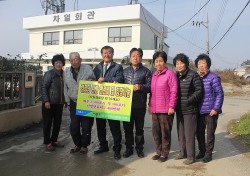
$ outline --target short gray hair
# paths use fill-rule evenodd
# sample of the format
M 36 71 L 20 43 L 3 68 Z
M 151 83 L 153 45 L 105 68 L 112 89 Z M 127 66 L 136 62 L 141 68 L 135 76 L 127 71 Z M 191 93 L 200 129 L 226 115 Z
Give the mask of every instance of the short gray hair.
M 69 55 L 69 59 L 70 59 L 72 55 L 76 55 L 80 60 L 80 54 L 77 52 L 71 52 Z

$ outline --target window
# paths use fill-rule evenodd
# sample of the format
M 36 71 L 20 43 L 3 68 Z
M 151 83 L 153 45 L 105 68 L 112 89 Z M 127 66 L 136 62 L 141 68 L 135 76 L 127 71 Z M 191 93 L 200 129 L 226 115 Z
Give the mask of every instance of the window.
M 43 33 L 43 45 L 59 45 L 59 32 L 46 32 L 48 33 Z
M 82 30 L 74 30 L 70 31 L 65 31 L 64 34 L 64 44 L 82 44 Z
M 116 27 L 112 28 L 109 28 L 109 36 L 108 41 L 111 42 L 131 42 L 132 36 L 132 27 Z

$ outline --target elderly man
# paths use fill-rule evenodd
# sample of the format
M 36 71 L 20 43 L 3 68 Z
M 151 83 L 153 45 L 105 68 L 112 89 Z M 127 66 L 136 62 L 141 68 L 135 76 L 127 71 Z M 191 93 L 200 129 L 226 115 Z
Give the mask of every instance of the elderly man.
M 135 147 L 137 154 L 140 158 L 144 157 L 143 147 L 144 143 L 144 122 L 146 110 L 147 93 L 150 93 L 151 77 L 151 73 L 149 69 L 143 66 L 141 62 L 142 60 L 143 52 L 141 48 L 132 48 L 130 51 L 130 62 L 131 62 L 130 66 L 125 69 L 123 74 L 124 78 L 126 84 L 133 84 L 133 91 L 132 106 L 131 111 L 130 122 L 123 122 L 123 125 L 125 133 L 125 140 L 126 150 L 123 155 L 124 158 L 127 158 L 133 154 L 133 146 L 135 141 L 136 146 Z M 135 125 L 135 136 L 133 131 Z
M 80 151 L 80 153 L 85 154 L 88 152 L 87 146 L 90 145 L 91 137 L 91 131 L 93 124 L 93 118 L 91 118 L 83 116 L 79 116 L 75 115 L 76 111 L 76 106 L 78 89 L 79 81 L 82 80 L 95 80 L 95 76 L 92 69 L 89 65 L 81 64 L 81 59 L 79 53 L 75 52 L 71 52 L 69 56 L 69 60 L 71 64 L 71 67 L 66 68 L 63 78 L 64 78 L 64 90 L 65 100 L 68 106 L 69 106 L 71 122 L 70 125 L 70 133 L 72 137 L 75 147 L 70 150 L 70 153 L 75 153 Z M 81 128 L 82 132 L 81 134 L 80 130 Z
M 123 70 L 122 66 L 114 62 L 113 61 L 114 49 L 109 46 L 105 46 L 101 49 L 101 53 L 103 60 L 95 67 L 94 72 L 98 83 L 107 82 L 114 82 L 123 83 Z M 120 126 L 120 121 L 112 120 L 108 120 L 111 132 L 114 140 L 114 144 L 113 149 L 115 153 L 114 156 L 115 159 L 120 159 L 121 157 L 120 150 L 121 152 L 121 140 L 122 138 Z M 106 141 L 106 119 L 96 118 L 97 129 L 98 137 L 100 144 L 100 148 L 93 153 L 97 154 L 109 151 L 107 139 Z

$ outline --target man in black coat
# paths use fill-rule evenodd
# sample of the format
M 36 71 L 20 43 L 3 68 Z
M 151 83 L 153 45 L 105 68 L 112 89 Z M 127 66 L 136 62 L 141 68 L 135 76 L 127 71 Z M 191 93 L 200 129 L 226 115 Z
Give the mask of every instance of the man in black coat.
M 130 122 L 123 122 L 123 125 L 125 133 L 125 140 L 126 150 L 123 155 L 125 159 L 133 154 L 133 146 L 135 141 L 136 146 L 135 147 L 137 154 L 140 158 L 144 157 L 143 149 L 144 141 L 144 122 L 146 110 L 147 93 L 150 93 L 151 77 L 151 73 L 149 69 L 143 66 L 141 62 L 142 60 L 143 52 L 141 48 L 132 48 L 130 51 L 130 62 L 131 62 L 130 66 L 125 69 L 123 73 L 124 77 L 124 83 L 133 85 L 133 94 L 131 111 Z M 133 131 L 135 125 L 135 138 Z
M 101 50 L 103 61 L 100 62 L 94 69 L 94 73 L 99 84 L 100 83 L 105 82 L 118 83 L 122 83 L 124 82 L 123 75 L 123 70 L 122 66 L 114 62 L 113 61 L 114 50 L 112 47 L 108 46 L 104 46 Z M 120 150 L 121 152 L 121 142 L 122 138 L 120 126 L 120 121 L 112 120 L 108 120 L 108 121 L 113 138 L 114 142 L 113 151 L 114 149 L 114 158 L 116 159 L 120 159 L 121 157 Z M 94 151 L 94 154 L 97 154 L 109 151 L 107 139 L 106 141 L 106 119 L 96 118 L 97 130 L 98 138 L 100 143 L 100 147 L 98 150 Z

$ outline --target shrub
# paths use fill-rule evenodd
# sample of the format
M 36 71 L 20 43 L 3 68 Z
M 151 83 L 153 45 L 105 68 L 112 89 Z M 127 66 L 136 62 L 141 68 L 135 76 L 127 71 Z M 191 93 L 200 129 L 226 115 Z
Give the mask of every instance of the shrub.
M 227 69 L 223 70 L 214 70 L 214 72 L 220 76 L 222 82 L 225 83 L 229 83 L 234 85 L 240 87 L 243 85 L 246 85 L 247 83 L 247 81 L 243 78 L 235 74 L 233 69 Z

